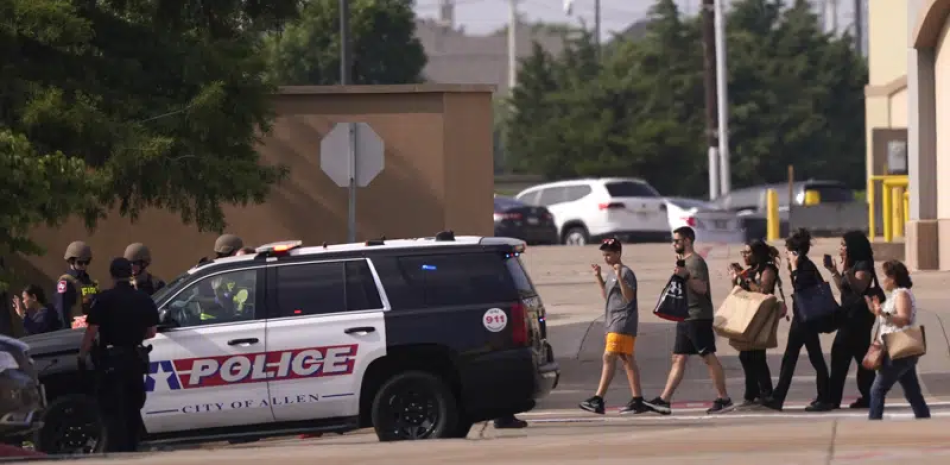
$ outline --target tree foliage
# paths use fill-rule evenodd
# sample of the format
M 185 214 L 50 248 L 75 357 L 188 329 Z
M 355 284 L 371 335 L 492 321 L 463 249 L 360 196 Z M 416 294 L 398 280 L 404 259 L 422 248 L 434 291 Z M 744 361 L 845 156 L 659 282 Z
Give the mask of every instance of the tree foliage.
M 268 130 L 271 116 L 269 100 L 274 88 L 266 78 L 261 36 L 297 13 L 297 0 L 222 0 L 211 2 L 196 0 L 0 0 L 0 127 L 0 169 L 6 181 L 0 189 L 0 248 L 16 251 L 38 251 L 26 236 L 33 223 L 57 224 L 71 214 L 81 214 L 91 227 L 108 209 L 118 206 L 121 213 L 134 219 L 144 207 L 168 208 L 203 230 L 220 230 L 225 226 L 221 205 L 263 201 L 269 187 L 283 175 L 282 168 L 261 166 L 256 148 L 260 134 Z
M 415 17 L 412 0 L 351 0 L 350 5 L 350 34 L 352 57 L 352 84 L 401 84 L 421 82 L 426 56 L 421 43 L 415 36 Z M 281 85 L 325 85 L 340 84 L 340 65 L 339 2 L 335 0 L 309 0 L 305 5 L 298 20 L 289 23 L 283 31 L 269 35 L 267 42 L 268 59 L 274 80 Z
M 512 113 L 508 118 L 507 159 L 515 171 L 539 173 L 553 179 L 580 176 L 626 175 L 646 178 L 665 194 L 701 196 L 707 192 L 708 169 L 706 150 L 701 19 L 682 15 L 673 0 L 657 0 L 651 11 L 646 36 L 638 40 L 615 39 L 598 64 L 590 34 L 575 35 L 558 57 L 537 48 L 522 63 L 518 84 L 511 97 Z M 786 180 L 786 166 L 793 163 L 799 176 L 840 180 L 856 187 L 863 184 L 865 148 L 863 94 L 867 73 L 865 60 L 851 48 L 851 38 L 823 34 L 807 0 L 799 0 L 787 5 L 778 0 L 736 0 L 729 11 L 727 25 L 731 165 L 734 188 Z

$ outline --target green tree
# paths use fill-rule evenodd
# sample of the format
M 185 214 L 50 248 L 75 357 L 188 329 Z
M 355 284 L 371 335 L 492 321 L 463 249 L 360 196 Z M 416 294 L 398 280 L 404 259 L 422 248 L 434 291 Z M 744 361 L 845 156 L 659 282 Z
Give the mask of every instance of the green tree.
M 82 215 L 91 227 L 112 206 L 134 219 L 144 207 L 168 208 L 203 230 L 221 230 L 225 226 L 221 205 L 264 201 L 270 185 L 280 179 L 283 168 L 260 166 L 257 144 L 271 122 L 270 97 L 275 88 L 264 78 L 266 69 L 260 36 L 296 14 L 296 0 L 229 0 L 210 3 L 196 0 L 84 2 L 64 0 L 0 0 L 0 130 L 0 167 L 5 178 L 0 205 L 0 248 L 5 252 L 40 252 L 28 238 L 30 226 L 40 223 L 57 224 L 72 214 Z
M 734 185 L 739 186 L 786 180 L 786 165 L 793 164 L 800 178 L 815 178 L 839 180 L 855 187 L 863 186 L 865 149 L 863 88 L 867 78 L 865 59 L 851 47 L 853 40 L 847 36 L 835 37 L 823 33 L 808 1 L 799 0 L 787 8 L 778 0 L 743 0 L 735 4 L 729 21 L 730 123 Z
M 350 27 L 353 64 L 351 78 L 354 84 L 402 84 L 423 82 L 422 72 L 427 60 L 421 43 L 415 36 L 415 17 L 412 0 L 352 0 L 351 5 L 351 18 Z M 310 0 L 304 5 L 299 19 L 288 24 L 282 32 L 268 35 L 267 42 L 269 67 L 274 80 L 281 85 L 325 85 L 340 84 L 340 70 L 339 2 L 335 0 Z

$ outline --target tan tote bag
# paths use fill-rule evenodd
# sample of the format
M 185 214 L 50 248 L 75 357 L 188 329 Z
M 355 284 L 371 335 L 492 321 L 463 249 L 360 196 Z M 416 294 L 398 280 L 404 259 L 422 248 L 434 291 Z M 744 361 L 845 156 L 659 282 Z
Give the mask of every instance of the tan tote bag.
M 910 357 L 925 355 L 927 350 L 926 343 L 926 336 L 924 326 L 911 326 L 900 331 L 891 333 L 883 334 L 884 345 L 891 360 L 897 360 Z
M 746 291 L 737 285 L 732 290 L 715 314 L 713 325 L 714 329 L 719 336 L 744 342 L 755 342 L 757 334 L 767 328 L 771 314 L 776 312 L 778 302 L 776 296 Z

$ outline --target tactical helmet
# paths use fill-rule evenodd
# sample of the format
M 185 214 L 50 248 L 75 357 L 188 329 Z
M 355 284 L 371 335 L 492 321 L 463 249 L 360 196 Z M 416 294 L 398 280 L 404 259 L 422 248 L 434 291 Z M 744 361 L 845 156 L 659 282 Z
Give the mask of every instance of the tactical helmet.
M 133 243 L 126 247 L 124 254 L 125 259 L 133 263 L 143 261 L 149 263 L 151 262 L 151 257 L 149 249 L 143 243 Z
M 234 253 L 243 247 L 243 241 L 238 236 L 231 234 L 223 234 L 215 241 L 214 252 L 228 255 Z
M 84 241 L 74 241 L 68 245 L 65 254 L 64 259 L 67 260 L 71 259 L 88 260 L 92 259 L 92 253 L 91 248 Z

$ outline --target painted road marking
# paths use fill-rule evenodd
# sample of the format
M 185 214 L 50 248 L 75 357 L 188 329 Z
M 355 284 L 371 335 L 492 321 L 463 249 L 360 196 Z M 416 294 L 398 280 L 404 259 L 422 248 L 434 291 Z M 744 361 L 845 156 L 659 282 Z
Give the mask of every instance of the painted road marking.
M 681 412 L 690 413 L 705 413 L 706 409 L 712 406 L 712 402 L 684 402 L 680 403 L 672 403 L 672 409 L 674 415 Z M 528 417 L 537 416 L 590 415 L 590 413 L 577 409 L 545 409 L 526 412 L 518 415 Z M 775 412 L 771 414 L 787 415 L 790 412 L 796 410 L 802 410 L 808 405 L 805 403 L 794 403 L 784 405 L 784 412 Z M 950 401 L 928 401 L 928 404 L 931 408 L 950 407 Z M 885 407 L 903 409 L 910 408 L 909 404 L 905 402 L 888 402 Z M 607 412 L 618 411 L 623 407 L 608 407 Z M 813 415 L 826 412 L 815 412 L 808 415 Z M 856 412 L 866 412 L 868 409 L 863 409 Z M 844 408 L 839 411 L 849 411 L 850 409 Z M 773 412 L 770 410 L 762 410 L 765 412 Z
M 532 423 L 587 423 L 628 422 L 633 423 L 641 421 L 715 421 L 719 420 L 726 421 L 730 420 L 765 419 L 783 420 L 788 419 L 813 419 L 817 418 L 830 419 L 834 418 L 839 419 L 867 419 L 867 411 L 846 412 L 842 411 L 835 412 L 809 413 L 750 412 L 742 413 L 705 414 L 705 412 L 685 415 L 672 415 L 666 416 L 654 414 L 645 414 L 625 416 L 550 417 L 538 418 L 533 418 L 523 413 L 524 419 Z M 884 412 L 884 418 L 891 420 L 910 420 L 915 418 L 912 412 Z M 937 418 L 950 418 L 950 411 L 932 411 L 931 416 Z

